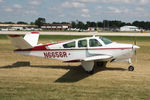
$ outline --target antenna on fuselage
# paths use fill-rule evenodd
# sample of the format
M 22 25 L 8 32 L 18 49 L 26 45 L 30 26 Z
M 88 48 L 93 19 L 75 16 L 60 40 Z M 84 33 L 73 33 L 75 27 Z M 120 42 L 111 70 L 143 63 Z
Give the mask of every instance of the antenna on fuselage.
M 99 32 L 96 31 L 94 32 L 93 33 L 93 37 L 96 37 L 96 34 Z

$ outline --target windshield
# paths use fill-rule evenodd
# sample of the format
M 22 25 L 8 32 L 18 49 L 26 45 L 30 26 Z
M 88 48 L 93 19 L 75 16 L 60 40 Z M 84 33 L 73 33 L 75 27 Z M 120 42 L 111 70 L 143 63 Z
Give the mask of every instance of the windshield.
M 112 41 L 108 39 L 103 37 L 99 37 L 106 45 L 112 43 Z

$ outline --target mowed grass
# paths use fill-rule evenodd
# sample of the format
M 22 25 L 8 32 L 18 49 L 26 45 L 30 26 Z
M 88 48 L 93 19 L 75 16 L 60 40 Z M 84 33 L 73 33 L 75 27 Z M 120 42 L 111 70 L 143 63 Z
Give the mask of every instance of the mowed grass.
M 127 69 L 129 65 L 126 63 L 107 63 L 107 69 L 99 69 L 96 73 L 92 75 L 86 74 L 80 65 L 80 63 L 67 64 L 60 61 L 46 59 L 28 56 L 21 55 L 13 53 L 12 49 L 15 49 L 5 35 L 0 35 L 0 100 L 149 100 L 150 96 L 150 41 L 150 37 L 137 37 L 137 43 L 141 48 L 137 50 L 138 58 L 138 62 L 136 63 L 133 61 L 136 70 L 130 73 Z M 84 36 L 44 36 L 43 34 L 40 38 L 40 43 L 43 43 L 55 41 L 62 41 L 70 39 L 79 38 Z M 124 43 L 133 43 L 134 37 L 106 37 L 114 41 Z M 30 61 L 30 66 L 28 65 Z

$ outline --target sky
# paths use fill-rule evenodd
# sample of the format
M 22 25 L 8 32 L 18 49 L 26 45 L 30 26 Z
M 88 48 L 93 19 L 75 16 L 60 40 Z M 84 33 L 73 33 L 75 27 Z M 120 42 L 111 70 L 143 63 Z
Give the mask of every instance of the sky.
M 12 21 L 13 22 L 23 21 L 28 22 L 34 22 L 37 18 L 41 17 L 46 18 L 46 22 L 64 22 L 62 21 L 69 22 L 78 20 L 83 22 L 90 21 L 94 21 L 113 20 L 120 20 L 126 22 L 132 22 L 136 20 L 141 21 L 150 21 L 150 0 L 0 0 L 0 22 Z

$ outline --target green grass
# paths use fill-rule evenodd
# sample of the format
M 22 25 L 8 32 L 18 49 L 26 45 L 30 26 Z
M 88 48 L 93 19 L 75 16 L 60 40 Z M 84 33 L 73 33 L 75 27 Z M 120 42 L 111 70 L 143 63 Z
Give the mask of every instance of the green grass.
M 7 35 L 0 35 L 0 39 L 7 39 Z
M 46 39 L 47 40 L 67 40 L 81 38 L 88 37 L 90 36 L 86 36 L 80 35 L 82 36 L 77 36 L 63 35 L 40 35 L 40 39 L 42 40 Z M 116 40 L 123 41 L 127 41 L 125 40 L 132 41 L 136 38 L 135 37 L 131 36 L 103 36 L 106 37 L 114 41 Z M 139 41 L 149 41 L 150 39 L 150 37 L 138 36 L 137 35 L 136 40 Z M 0 35 L 0 39 L 7 39 L 8 38 L 7 35 Z M 23 34 L 22 36 L 24 36 Z
M 43 39 L 56 40 L 67 40 L 81 38 L 88 37 L 90 36 L 75 36 L 61 35 L 42 35 L 41 34 L 40 39 L 45 40 Z M 135 39 L 135 37 L 131 36 L 130 36 L 103 36 L 114 41 L 116 40 L 123 41 L 127 41 L 125 40 L 132 41 Z M 138 41 L 149 41 L 150 39 L 150 37 L 136 37 L 137 42 Z
M 130 36 L 104 36 L 114 41 L 116 40 L 123 41 L 134 41 L 136 37 L 137 42 L 138 41 L 150 41 L 150 37 L 145 37 L 141 36 L 143 37 L 140 37 L 136 36 L 138 37 Z
M 149 95 L 148 92 L 150 92 L 150 90 L 144 88 L 143 90 L 140 90 L 130 86 L 126 89 L 124 87 L 120 86 L 116 87 L 104 86 L 100 86 L 96 87 L 88 86 L 74 85 L 48 84 L 48 83 L 44 85 L 45 84 L 40 84 L 32 83 L 34 84 L 28 83 L 19 83 L 21 84 L 16 83 L 15 87 L 13 82 L 13 86 L 12 84 L 8 84 L 8 87 L 4 87 L 0 89 L 5 90 L 7 89 L 7 91 L 3 91 L 3 93 L 1 93 L 0 99 L 5 100 L 27 100 L 66 100 L 92 100 L 115 100 L 140 100 L 142 99 L 147 100 L 149 99 Z M 140 95 L 143 94 L 145 95 Z M 101 91 L 102 90 L 104 91 Z
M 76 36 L 62 35 L 40 35 L 40 39 L 43 40 L 45 39 L 50 40 L 68 40 L 73 39 L 82 38 L 86 36 Z

